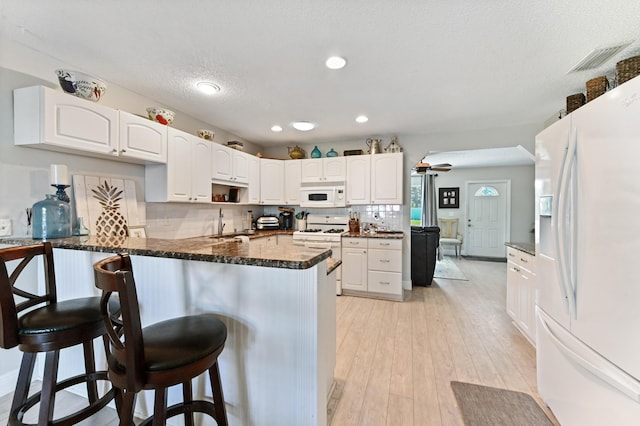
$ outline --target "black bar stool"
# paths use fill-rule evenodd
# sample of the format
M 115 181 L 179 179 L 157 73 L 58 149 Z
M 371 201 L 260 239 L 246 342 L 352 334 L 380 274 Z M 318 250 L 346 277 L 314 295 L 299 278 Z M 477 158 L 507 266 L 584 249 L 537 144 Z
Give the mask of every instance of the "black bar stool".
M 228 425 L 217 359 L 224 347 L 228 331 L 223 322 L 213 316 L 205 314 L 181 317 L 159 322 L 142 328 L 141 324 L 137 294 L 130 257 L 126 253 L 97 262 L 94 266 L 96 286 L 103 290 L 102 303 L 103 318 L 106 324 L 109 343 L 107 351 L 109 378 L 116 389 L 116 400 L 119 407 L 120 425 L 132 425 L 136 394 L 142 390 L 155 390 L 154 413 L 140 425 L 164 425 L 167 418 L 184 413 L 185 425 L 193 425 L 193 412 L 204 413 L 214 418 L 219 426 Z M 192 400 L 192 379 L 208 370 L 214 401 Z M 177 384 L 183 384 L 183 402 L 166 407 L 167 388 Z M 108 304 L 113 294 L 118 294 L 122 312 L 115 312 Z
M 22 425 L 25 413 L 40 402 L 38 425 L 73 425 L 87 418 L 106 406 L 114 398 L 115 388 L 111 389 L 100 398 L 97 388 L 97 380 L 108 380 L 106 371 L 96 371 L 93 340 L 105 334 L 106 330 L 101 314 L 99 297 L 83 298 L 58 302 L 57 297 L 52 245 L 46 242 L 41 244 L 0 249 L 0 346 L 7 349 L 18 346 L 24 354 L 22 360 L 9 418 L 8 425 Z M 53 419 L 56 392 L 86 381 L 88 400 L 88 405 L 80 410 L 59 419 Z M 85 373 L 59 382 L 57 377 L 60 350 L 81 344 L 84 349 Z M 18 278 L 28 264 L 36 258 L 42 258 L 44 266 L 45 292 L 41 295 L 17 286 Z M 28 396 L 37 354 L 46 352 L 43 382 L 41 391 Z M 10 275 L 7 262 L 19 261 Z M 28 287 L 37 288 L 37 283 L 29 282 Z M 111 308 L 118 310 L 116 302 Z M 20 282 L 20 287 L 24 287 L 24 283 Z

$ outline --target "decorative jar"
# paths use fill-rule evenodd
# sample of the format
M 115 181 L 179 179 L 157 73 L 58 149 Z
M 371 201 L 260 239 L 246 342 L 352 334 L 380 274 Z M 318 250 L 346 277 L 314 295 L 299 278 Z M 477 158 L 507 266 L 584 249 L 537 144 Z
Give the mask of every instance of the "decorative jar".
M 71 231 L 70 210 L 69 203 L 60 200 L 53 194 L 46 194 L 46 199 L 33 204 L 33 239 L 46 239 L 70 237 L 72 233 Z
M 310 155 L 312 159 L 313 158 L 321 158 L 322 155 L 321 152 L 317 146 L 315 146 L 313 150 L 312 150 Z

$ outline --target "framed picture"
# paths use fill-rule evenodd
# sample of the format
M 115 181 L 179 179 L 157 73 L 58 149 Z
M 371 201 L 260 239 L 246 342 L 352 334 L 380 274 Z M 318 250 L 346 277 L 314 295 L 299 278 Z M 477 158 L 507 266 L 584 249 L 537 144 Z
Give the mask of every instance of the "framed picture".
M 439 188 L 439 208 L 459 208 L 459 187 L 451 187 L 449 188 Z
M 142 238 L 147 238 L 145 226 L 130 226 L 129 225 L 128 230 L 129 237 Z

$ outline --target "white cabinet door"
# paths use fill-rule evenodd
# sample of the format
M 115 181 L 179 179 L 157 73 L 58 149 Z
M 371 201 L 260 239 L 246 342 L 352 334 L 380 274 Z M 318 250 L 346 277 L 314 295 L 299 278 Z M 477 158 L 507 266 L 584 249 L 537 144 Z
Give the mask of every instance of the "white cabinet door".
M 249 157 L 253 156 L 237 150 L 233 150 L 233 172 L 235 185 L 236 184 L 248 185 L 249 181 Z
M 392 154 L 381 154 L 371 155 L 371 168 L 372 172 L 371 187 L 371 204 L 403 204 L 403 160 L 402 153 L 394 153 Z
M 210 161 L 212 145 L 209 141 L 196 137 L 191 137 L 191 201 L 201 203 L 211 203 L 211 161 Z
M 14 132 L 16 145 L 30 145 L 35 147 L 66 152 L 97 154 L 104 156 L 117 156 L 118 140 L 118 115 L 117 110 L 61 92 L 41 86 L 35 86 L 14 90 Z
M 260 159 L 260 204 L 269 205 L 275 205 L 284 204 L 284 160 Z
M 212 148 L 211 165 L 212 174 L 211 178 L 213 182 L 228 185 L 234 185 L 247 186 L 249 179 L 249 167 L 248 163 L 249 159 L 249 155 L 226 146 L 214 143 Z
M 285 203 L 289 205 L 300 205 L 300 191 L 302 162 L 299 160 L 288 160 L 284 162 L 285 170 Z
M 371 178 L 371 160 L 369 155 L 359 155 L 357 156 L 350 156 L 346 157 L 346 196 L 348 205 L 366 205 L 371 204 L 370 186 Z
M 302 165 L 301 170 L 301 183 L 315 183 L 320 182 L 324 179 L 323 166 L 323 159 L 303 159 L 301 160 L 289 160 L 292 161 L 300 161 Z
M 251 155 L 248 155 L 248 174 L 249 178 L 247 191 L 245 191 L 246 197 L 247 198 L 242 201 L 248 204 L 260 204 L 260 169 L 261 163 L 259 158 Z
M 212 173 L 211 177 L 213 181 L 231 182 L 233 177 L 233 149 L 227 147 L 216 143 L 214 143 L 212 148 L 211 161 L 211 169 Z
M 322 159 L 323 163 L 324 181 L 329 182 L 344 182 L 346 175 L 346 161 L 345 157 L 331 157 Z
M 302 163 L 301 183 L 307 183 L 344 182 L 346 174 L 346 164 L 345 157 L 332 157 L 330 158 L 309 159 L 297 160 L 291 160 L 294 161 L 301 161 Z
M 123 157 L 129 157 L 157 163 L 166 163 L 167 159 L 167 126 L 152 121 L 146 118 L 134 115 L 123 111 L 119 111 L 119 149 L 118 154 Z
M 342 248 L 342 288 L 345 290 L 367 291 L 367 248 Z
M 173 129 L 169 129 L 167 172 L 167 192 L 166 197 L 167 201 L 188 202 L 192 201 L 192 185 L 191 181 L 192 169 L 192 147 L 191 140 L 187 134 Z M 153 180 L 145 179 L 145 186 L 155 185 Z
M 519 270 L 516 264 L 508 261 L 507 266 L 507 277 L 506 298 L 507 296 L 506 305 L 506 310 L 508 314 L 514 321 L 518 321 L 520 300 L 519 299 L 520 285 L 520 275 Z
M 168 128 L 168 139 L 167 164 L 154 164 L 145 166 L 145 201 L 150 202 L 190 202 L 207 203 L 211 202 L 211 143 L 195 136 L 172 128 Z

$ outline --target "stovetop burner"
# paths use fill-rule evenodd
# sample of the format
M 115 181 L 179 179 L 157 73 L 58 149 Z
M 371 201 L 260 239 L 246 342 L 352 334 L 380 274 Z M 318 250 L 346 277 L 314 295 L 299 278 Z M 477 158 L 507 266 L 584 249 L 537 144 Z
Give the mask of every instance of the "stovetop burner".
M 343 229 L 339 229 L 335 228 L 337 229 L 330 229 L 323 232 L 328 233 L 342 233 L 346 231 Z
M 315 233 L 322 232 L 322 230 L 320 229 L 308 229 L 299 231 L 300 232 L 311 233 Z

